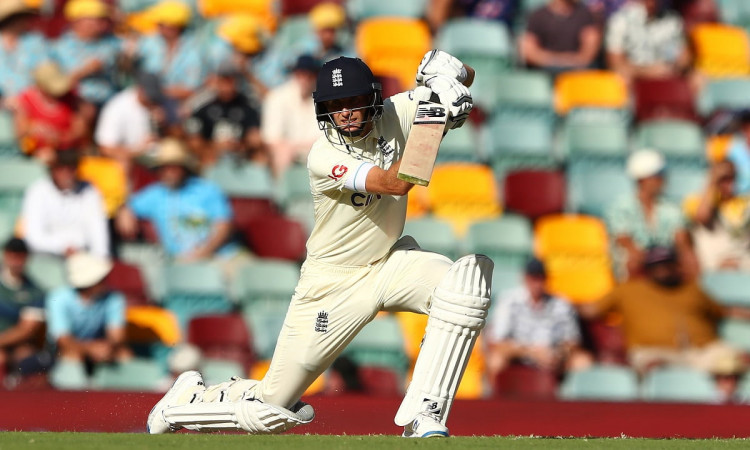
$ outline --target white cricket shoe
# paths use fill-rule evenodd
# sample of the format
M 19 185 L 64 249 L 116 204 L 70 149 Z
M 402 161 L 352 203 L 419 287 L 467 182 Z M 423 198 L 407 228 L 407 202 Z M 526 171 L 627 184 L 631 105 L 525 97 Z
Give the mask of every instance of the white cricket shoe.
M 167 422 L 164 417 L 164 411 L 169 407 L 182 405 L 190 403 L 196 399 L 201 392 L 205 390 L 204 382 L 200 373 L 196 371 L 188 371 L 179 375 L 170 388 L 158 403 L 151 409 L 147 421 L 147 432 L 151 434 L 160 434 L 177 431 L 180 427 L 174 427 Z
M 404 427 L 404 431 L 401 437 L 416 438 L 424 438 L 445 437 L 449 436 L 448 428 L 438 421 L 433 415 L 426 413 L 420 413 L 412 422 Z

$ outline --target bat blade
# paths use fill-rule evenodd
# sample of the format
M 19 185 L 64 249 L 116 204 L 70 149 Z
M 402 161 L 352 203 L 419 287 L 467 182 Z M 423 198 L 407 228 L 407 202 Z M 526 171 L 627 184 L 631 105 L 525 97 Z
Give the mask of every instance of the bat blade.
M 425 186 L 429 184 L 439 147 L 444 131 L 447 118 L 447 112 L 444 106 L 439 103 L 424 101 L 420 101 L 414 121 L 407 140 L 399 169 L 398 178 L 411 183 Z

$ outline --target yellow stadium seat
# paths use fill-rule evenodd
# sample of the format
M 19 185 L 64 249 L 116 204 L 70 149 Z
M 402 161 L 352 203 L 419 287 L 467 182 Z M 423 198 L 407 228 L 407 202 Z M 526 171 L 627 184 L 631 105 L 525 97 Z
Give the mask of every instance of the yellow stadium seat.
M 416 185 L 409 193 L 407 201 L 407 220 L 416 219 L 422 217 L 429 212 L 430 208 L 429 201 L 429 196 L 426 187 Z
M 169 346 L 175 346 L 181 339 L 181 335 L 179 326 L 175 315 L 170 311 L 166 309 L 149 305 L 141 305 L 137 306 L 129 306 L 126 311 L 126 334 L 128 342 L 135 343 L 143 343 L 152 342 L 158 340 Z
M 536 245 L 535 252 L 541 259 L 557 255 L 595 256 L 608 255 L 609 249 L 609 241 L 605 224 L 598 218 L 591 216 L 571 214 L 562 214 L 542 217 L 537 223 L 535 234 Z
M 127 177 L 121 165 L 116 161 L 110 158 L 91 156 L 85 156 L 81 161 L 79 168 L 79 175 L 82 179 L 91 183 L 98 189 L 104 199 L 105 209 L 109 217 L 113 216 L 119 208 L 126 201 L 128 193 Z
M 376 76 L 391 76 L 400 80 L 402 90 L 411 89 L 415 83 L 416 70 L 424 54 L 431 48 L 431 37 L 428 26 L 423 21 L 403 18 L 375 18 L 360 22 L 356 34 L 356 48 L 359 55 L 368 65 Z
M 691 33 L 695 54 L 695 68 L 707 76 L 715 78 L 747 76 L 750 72 L 750 43 L 747 33 L 743 28 L 718 24 L 702 24 L 696 26 Z
M 557 78 L 555 85 L 555 110 L 560 114 L 566 114 L 574 108 L 605 108 L 622 109 L 628 106 L 628 91 L 624 80 L 618 75 L 611 71 L 590 70 L 561 73 Z
M 432 210 L 434 216 L 451 223 L 457 236 L 463 236 L 470 225 L 476 221 L 497 218 L 501 212 L 497 185 L 492 168 L 480 164 L 462 163 L 448 163 L 435 166 L 428 189 L 429 199 Z
M 276 29 L 277 19 L 274 0 L 199 0 L 198 8 L 202 16 L 209 19 L 230 14 L 249 14 L 257 17 L 260 21 L 268 30 L 273 31 Z
M 609 292 L 614 287 L 614 281 L 611 269 L 611 262 L 608 255 L 601 255 L 594 257 L 585 257 L 561 255 L 556 255 L 543 258 L 548 272 L 547 286 L 551 293 L 562 296 L 574 303 L 581 303 L 597 301 Z

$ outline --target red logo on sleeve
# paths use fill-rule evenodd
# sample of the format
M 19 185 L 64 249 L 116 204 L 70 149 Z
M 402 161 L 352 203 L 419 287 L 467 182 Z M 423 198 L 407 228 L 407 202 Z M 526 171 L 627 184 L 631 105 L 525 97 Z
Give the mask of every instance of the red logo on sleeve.
M 332 168 L 331 174 L 328 175 L 329 178 L 336 181 L 340 180 L 343 176 L 347 173 L 348 169 L 346 166 L 342 165 L 337 165 Z

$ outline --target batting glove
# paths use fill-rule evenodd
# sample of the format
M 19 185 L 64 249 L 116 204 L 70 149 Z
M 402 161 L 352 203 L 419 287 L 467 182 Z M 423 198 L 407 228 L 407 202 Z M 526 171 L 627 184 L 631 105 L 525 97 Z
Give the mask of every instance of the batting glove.
M 448 109 L 448 117 L 449 129 L 460 128 L 468 117 L 473 105 L 473 101 L 472 96 L 468 88 L 455 79 L 440 75 L 435 75 L 425 79 L 425 86 L 429 87 L 440 99 L 440 103 Z
M 460 81 L 466 80 L 467 72 L 462 62 L 458 59 L 447 53 L 440 50 L 431 50 L 426 53 L 421 62 L 418 68 L 416 76 L 416 81 L 418 86 L 423 85 L 426 79 L 431 76 L 440 75 Z

